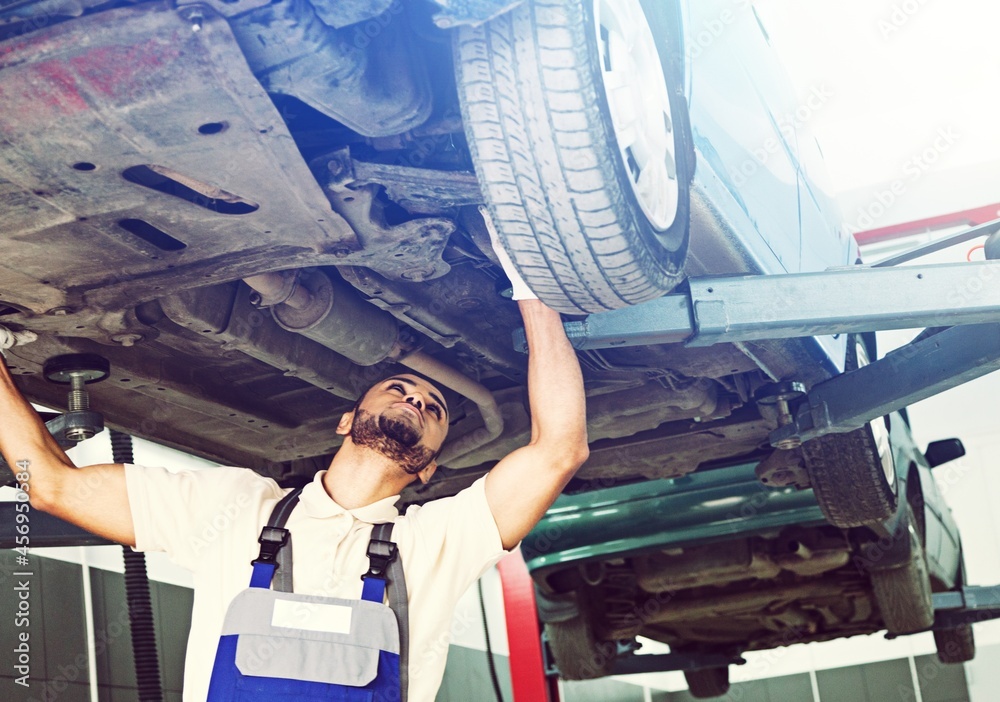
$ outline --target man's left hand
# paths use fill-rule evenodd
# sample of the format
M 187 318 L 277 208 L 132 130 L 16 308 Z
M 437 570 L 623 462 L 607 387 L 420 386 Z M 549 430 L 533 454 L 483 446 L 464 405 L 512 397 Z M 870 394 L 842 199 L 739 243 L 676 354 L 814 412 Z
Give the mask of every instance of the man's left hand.
M 30 343 L 37 339 L 37 334 L 28 330 L 20 331 L 13 331 L 0 323 L 0 355 L 5 355 L 6 350 L 18 345 Z

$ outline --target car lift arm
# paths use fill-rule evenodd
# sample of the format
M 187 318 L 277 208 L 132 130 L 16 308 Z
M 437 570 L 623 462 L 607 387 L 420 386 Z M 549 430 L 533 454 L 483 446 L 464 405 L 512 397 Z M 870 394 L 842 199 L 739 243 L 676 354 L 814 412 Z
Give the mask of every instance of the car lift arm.
M 933 629 L 948 629 L 983 621 L 1000 618 L 1000 586 L 964 586 L 960 590 L 947 592 L 936 593 L 932 595 L 935 617 Z
M 827 434 L 853 430 L 877 418 L 996 370 L 1000 369 L 1000 324 L 993 323 L 950 328 L 896 350 L 882 359 L 814 386 L 797 406 L 791 423 L 776 429 L 768 437 L 774 447 L 792 438 L 801 442 Z
M 584 319 L 563 324 L 569 337 L 577 350 L 612 348 L 682 342 L 694 348 L 718 344 L 881 330 L 966 325 L 1000 321 L 1000 261 L 976 262 L 888 268 L 856 267 L 812 273 L 691 278 L 689 292 L 672 294 L 631 307 L 589 315 Z M 524 351 L 523 334 L 519 334 L 515 344 Z
M 851 431 L 874 419 L 1000 368 L 1000 260 L 983 262 L 885 268 L 856 267 L 815 273 L 690 279 L 690 292 L 669 295 L 642 305 L 588 316 L 584 320 L 565 323 L 567 334 L 576 349 L 594 349 L 665 343 L 683 343 L 690 347 L 796 337 L 924 327 L 928 330 L 913 342 L 860 369 L 837 376 L 813 387 L 793 408 L 793 421 L 775 430 L 769 437 L 772 445 L 791 445 L 830 433 Z
M 689 292 L 672 294 L 627 308 L 600 313 L 564 325 L 572 344 L 580 350 L 681 342 L 693 347 L 761 340 L 881 330 L 964 325 L 1000 321 L 1000 286 L 996 285 L 1000 271 L 1000 231 L 999 218 L 868 266 L 860 265 L 807 273 L 689 278 Z M 986 261 L 891 268 L 898 264 L 986 235 Z M 527 349 L 522 329 L 515 336 L 515 346 L 523 352 Z

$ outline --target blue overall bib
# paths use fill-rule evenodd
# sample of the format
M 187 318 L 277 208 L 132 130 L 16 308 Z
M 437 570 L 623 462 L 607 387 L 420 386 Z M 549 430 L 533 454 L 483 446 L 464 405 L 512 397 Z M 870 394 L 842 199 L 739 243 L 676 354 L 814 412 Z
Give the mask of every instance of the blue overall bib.
M 282 527 L 298 500 L 300 489 L 291 492 L 278 503 L 260 537 L 261 553 L 254 561 L 249 588 L 237 594 L 226 613 L 209 687 L 207 702 L 406 702 L 406 595 L 395 543 L 389 540 L 393 523 L 375 525 L 368 549 L 370 570 L 362 576 L 364 582 L 361 600 L 292 594 L 290 533 Z M 383 604 L 388 579 L 392 608 Z

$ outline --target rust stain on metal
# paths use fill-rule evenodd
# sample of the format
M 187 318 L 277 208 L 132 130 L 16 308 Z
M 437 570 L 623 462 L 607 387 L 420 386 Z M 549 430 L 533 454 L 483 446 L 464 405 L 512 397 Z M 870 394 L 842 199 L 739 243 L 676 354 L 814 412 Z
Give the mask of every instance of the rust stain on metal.
M 100 95 L 115 98 L 128 98 L 138 91 L 142 91 L 156 76 L 157 72 L 177 59 L 180 55 L 181 46 L 176 37 L 154 37 L 138 43 L 125 45 L 98 46 L 89 51 L 72 57 L 70 63 L 79 76 Z
M 0 93 L 4 106 L 24 114 L 36 117 L 52 117 L 60 115 L 71 115 L 89 109 L 88 104 L 81 94 L 75 77 L 65 64 L 58 60 L 50 60 L 35 64 L 22 72 L 18 79 L 11 81 Z

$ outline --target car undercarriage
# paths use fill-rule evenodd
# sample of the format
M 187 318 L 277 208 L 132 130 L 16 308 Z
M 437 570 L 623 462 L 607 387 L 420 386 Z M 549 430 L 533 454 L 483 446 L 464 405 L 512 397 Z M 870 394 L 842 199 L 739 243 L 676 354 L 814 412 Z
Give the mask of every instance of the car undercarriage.
M 279 478 L 314 472 L 336 448 L 335 421 L 369 383 L 394 371 L 394 361 L 418 349 L 485 387 L 493 395 L 505 427 L 500 437 L 443 462 L 447 470 L 423 499 L 448 493 L 524 440 L 528 425 L 523 392 L 525 360 L 509 342 L 517 310 L 497 292 L 505 281 L 493 264 L 478 206 L 482 201 L 451 98 L 416 129 L 365 138 L 295 98 L 265 92 L 259 68 L 242 53 L 239 33 L 206 7 L 199 21 L 159 3 L 110 9 L 5 41 L 0 86 L 6 106 L 0 160 L 5 196 L 0 204 L 7 230 L 2 246 L 4 322 L 38 331 L 41 341 L 16 353 L 12 363 L 34 401 L 61 406 L 64 392 L 39 373 L 45 359 L 63 353 L 95 352 L 111 361 L 111 378 L 91 387 L 93 403 L 112 425 L 224 463 L 248 466 Z M 786 345 L 761 343 L 756 355 L 730 345 L 695 351 L 681 346 L 584 352 L 594 454 L 579 479 L 613 481 L 682 475 L 706 461 L 755 452 L 768 427 L 747 401 L 766 378 L 759 359 L 772 357 L 771 373 L 795 365 Z M 275 273 L 274 287 L 318 288 L 335 299 L 323 333 L 303 329 L 315 322 L 269 311 L 292 310 L 241 282 Z M 450 432 L 458 441 L 485 425 L 474 402 L 464 401 Z

